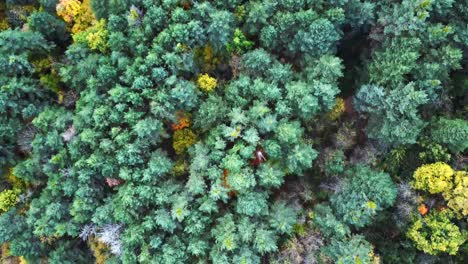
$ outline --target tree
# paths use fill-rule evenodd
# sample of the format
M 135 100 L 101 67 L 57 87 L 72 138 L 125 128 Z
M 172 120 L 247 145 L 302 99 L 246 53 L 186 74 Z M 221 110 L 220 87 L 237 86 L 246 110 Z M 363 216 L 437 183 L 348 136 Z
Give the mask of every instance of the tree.
M 211 77 L 207 74 L 203 74 L 199 76 L 197 80 L 197 84 L 202 91 L 206 92 L 210 92 L 215 89 L 217 85 L 217 81 L 215 78 Z
M 431 139 L 440 144 L 448 146 L 452 151 L 457 153 L 465 151 L 468 147 L 468 123 L 466 120 L 458 119 L 451 119 L 441 118 L 432 125 L 430 131 Z
M 0 31 L 0 66 L 2 69 L 0 76 L 0 125 L 0 153 L 0 165 L 12 164 L 16 164 L 16 156 L 15 149 L 17 145 L 17 140 L 16 136 L 24 131 L 24 133 L 33 132 L 27 128 L 28 121 L 35 117 L 50 101 L 51 93 L 42 87 L 39 83 L 36 73 L 35 66 L 32 62 L 32 57 L 45 58 L 53 46 L 46 41 L 41 34 L 33 32 L 22 32 L 14 30 Z M 28 145 L 32 142 L 20 142 L 21 145 Z M 30 140 L 31 137 L 24 137 L 24 139 Z
M 395 201 L 397 192 L 396 187 L 387 173 L 374 171 L 366 166 L 359 165 L 346 171 L 348 177 L 344 179 L 337 191 L 330 197 L 331 204 L 338 218 L 347 224 L 357 227 L 363 227 L 369 224 L 374 216 L 381 211 L 393 205 Z
M 414 173 L 413 178 L 414 178 L 413 187 L 416 189 L 423 190 L 427 191 L 432 194 L 439 193 L 446 191 L 450 191 L 453 187 L 453 180 L 454 172 L 452 168 L 448 165 L 441 162 L 436 163 L 423 165 L 417 169 Z
M 58 16 L 62 18 L 71 28 L 70 30 L 72 34 L 76 34 L 85 30 L 93 25 L 97 22 L 90 5 L 90 0 L 85 0 L 81 1 L 77 0 L 62 0 L 54 6 L 54 11 L 56 10 Z
M 64 45 L 70 37 L 67 32 L 65 23 L 61 20 L 54 16 L 46 12 L 36 12 L 28 17 L 28 26 L 34 31 L 36 31 L 42 34 L 46 40 L 51 41 L 59 45 Z
M 454 177 L 454 186 L 451 190 L 446 190 L 443 194 L 444 198 L 447 202 L 448 207 L 459 217 L 466 217 L 468 214 L 468 199 L 466 195 L 468 187 L 468 173 L 464 171 L 456 171 Z
M 466 237 L 463 221 L 448 222 L 441 216 L 430 216 L 444 210 L 464 218 L 465 172 L 455 172 L 449 177 L 419 171 L 415 184 L 441 195 L 417 197 L 403 177 L 414 164 L 443 161 L 457 168 L 463 168 L 464 135 L 463 82 L 457 82 L 466 69 L 467 1 L 366 1 L 354 0 L 312 1 L 308 0 L 252 1 L 230 0 L 208 1 L 170 0 L 157 1 L 89 0 L 8 0 L 0 5 L 0 27 L 14 28 L 0 33 L 0 243 L 8 243 L 11 253 L 30 262 L 77 263 L 95 263 L 316 263 L 378 263 L 372 243 L 387 261 L 410 263 L 429 256 L 417 252 L 403 231 L 411 221 L 424 223 L 410 231 L 412 240 L 437 252 L 455 252 Z M 452 257 L 442 253 L 437 262 L 463 262 L 464 254 Z M 398 208 L 390 209 L 397 198 L 393 179 L 400 184 Z M 428 228 L 429 218 L 442 222 L 439 228 Z M 360 132 L 366 124 L 368 139 Z M 355 109 L 365 118 L 356 119 Z M 349 102 L 356 93 L 354 106 Z M 391 171 L 391 176 L 380 169 Z
M 313 220 L 321 232 L 323 234 L 327 237 L 331 238 L 335 237 L 338 239 L 342 239 L 346 237 L 346 236 L 350 234 L 350 230 L 348 226 L 338 220 L 335 216 L 332 209 L 327 205 L 319 204 L 314 207 Z
M 356 95 L 355 100 L 356 108 L 359 112 L 368 114 L 368 119 L 367 132 L 369 137 L 379 140 L 386 144 L 393 145 L 415 143 L 418 136 L 425 124 L 425 123 L 419 116 L 417 110 L 419 106 L 427 102 L 427 96 L 424 92 L 415 90 L 414 84 L 410 83 L 402 87 L 402 86 L 388 92 L 381 87 L 372 85 L 366 85 L 362 86 Z
M 356 263 L 372 263 L 374 258 L 373 247 L 369 242 L 365 240 L 363 236 L 355 235 L 350 237 L 343 240 L 339 240 L 335 238 L 331 241 L 330 245 L 322 248 L 321 252 L 327 256 L 335 263 L 351 264 Z
M 438 212 L 433 210 L 429 215 L 423 218 L 416 220 L 408 230 L 407 235 L 414 243 L 418 249 L 432 255 L 436 255 L 442 253 L 447 253 L 451 255 L 455 255 L 460 247 L 466 240 L 466 233 L 460 231 L 459 227 L 454 224 L 450 221 L 450 213 L 447 211 Z
M 78 33 L 73 36 L 74 41 L 77 43 L 81 43 L 86 45 L 92 50 L 97 50 L 103 53 L 107 51 L 108 47 L 107 41 L 108 37 L 108 32 L 106 22 L 104 19 L 101 19 L 92 26 L 87 28 L 87 29 Z
M 18 196 L 16 192 L 12 190 L 7 190 L 0 192 L 0 212 L 2 213 L 6 212 L 16 204 L 18 199 Z

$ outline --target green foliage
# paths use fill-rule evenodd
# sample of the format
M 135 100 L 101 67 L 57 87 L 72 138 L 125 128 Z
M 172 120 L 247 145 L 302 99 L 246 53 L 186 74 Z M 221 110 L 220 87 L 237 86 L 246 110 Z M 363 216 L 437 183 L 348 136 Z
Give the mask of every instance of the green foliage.
M 454 152 L 458 153 L 463 151 L 468 148 L 468 123 L 466 120 L 458 119 L 450 119 L 442 118 L 435 122 L 432 126 L 430 131 L 431 139 L 450 148 Z
M 0 225 L 4 228 L 0 229 L 0 242 L 1 244 L 6 243 L 10 241 L 19 235 L 24 229 L 26 225 L 25 220 L 23 216 L 18 215 L 18 211 L 16 209 L 12 209 L 5 213 L 0 214 Z
M 395 201 L 397 190 L 389 175 L 386 173 L 374 171 L 368 167 L 360 165 L 346 171 L 348 177 L 341 184 L 337 192 L 332 195 L 330 200 L 336 214 L 345 223 L 357 227 L 363 227 L 369 224 L 374 216 L 381 211 L 393 205 Z
M 34 67 L 29 58 L 33 56 L 37 57 L 46 56 L 52 46 L 38 33 L 8 30 L 0 32 L 0 68 L 2 69 L 0 75 L 0 146 L 0 165 L 14 164 L 16 155 L 15 150 L 17 143 L 16 135 L 25 129 L 27 122 L 41 112 L 41 111 L 50 99 L 50 93 L 41 87 L 37 78 L 34 74 Z M 30 142 L 23 142 L 20 144 L 30 144 Z
M 431 163 L 440 161 L 441 162 L 447 162 L 450 160 L 451 156 L 448 151 L 447 149 L 436 143 L 432 142 L 427 138 L 421 138 L 423 139 L 419 140 L 418 144 L 422 149 L 419 153 L 419 157 L 423 163 Z
M 373 253 L 373 249 L 370 243 L 365 240 L 363 236 L 355 235 L 350 237 L 343 240 L 333 239 L 329 245 L 323 248 L 322 248 L 321 252 L 330 258 L 335 263 L 351 264 L 358 263 L 372 263 L 373 261 L 372 257 Z
M 334 51 L 338 40 L 340 39 L 341 35 L 338 25 L 329 20 L 326 16 L 320 15 L 312 9 L 307 8 L 305 4 L 298 4 L 293 7 L 289 5 L 286 10 L 282 10 L 283 5 L 276 5 L 272 2 L 256 2 L 252 1 L 247 8 L 248 12 L 245 25 L 248 33 L 252 35 L 259 35 L 261 45 L 271 51 L 292 57 L 297 56 L 303 56 L 308 59 L 317 57 Z
M 342 239 L 346 237 L 350 232 L 349 227 L 338 220 L 333 213 L 332 209 L 328 205 L 319 204 L 314 207 L 313 219 L 314 223 L 325 236 L 330 238 L 335 237 L 338 239 Z
M 345 156 L 342 150 L 337 150 L 335 151 L 329 152 L 325 152 L 324 170 L 325 174 L 330 176 L 334 175 L 338 175 L 342 173 L 344 170 L 344 166 Z
M 369 137 L 380 140 L 384 143 L 391 145 L 402 144 L 415 143 L 417 138 L 425 123 L 419 116 L 417 110 L 419 106 L 427 102 L 427 97 L 425 93 L 420 91 L 415 90 L 413 82 L 403 87 L 399 87 L 389 92 L 378 86 L 368 85 L 362 86 L 356 96 L 355 101 L 357 110 L 362 113 L 367 113 L 369 117 L 367 131 Z
M 28 26 L 34 31 L 36 31 L 42 34 L 46 40 L 54 42 L 61 45 L 68 40 L 69 36 L 66 29 L 66 24 L 61 20 L 53 15 L 46 12 L 36 12 L 28 17 Z
M 59 0 L 40 0 L 41 7 L 47 12 L 51 13 L 55 13 L 57 4 L 59 3 Z
M 231 53 L 241 54 L 244 53 L 249 50 L 254 46 L 254 42 L 248 40 L 240 29 L 236 28 L 236 29 L 233 36 L 232 42 L 227 43 L 226 46 L 227 51 Z
M 446 211 L 441 212 L 433 211 L 426 217 L 416 220 L 408 230 L 407 235 L 414 243 L 418 249 L 432 255 L 436 255 L 442 253 L 447 253 L 451 255 L 455 255 L 460 247 L 466 240 L 466 231 L 461 232 L 458 226 L 450 221 L 450 214 Z
M 442 194 L 445 199 L 417 199 L 410 187 L 399 188 L 397 208 L 387 211 L 395 202 L 397 190 L 389 175 L 359 163 L 376 165 L 389 171 L 398 182 L 420 164 L 442 161 L 462 169 L 465 146 L 463 86 L 457 79 L 466 68 L 466 1 L 378 1 L 338 0 L 334 1 L 254 0 L 190 1 L 186 0 L 142 1 L 104 0 L 67 1 L 47 0 L 9 0 L 0 7 L 0 28 L 13 27 L 0 33 L 0 243 L 9 243 L 12 255 L 23 256 L 28 262 L 73 263 L 182 263 L 378 263 L 372 247 L 358 232 L 364 230 L 367 239 L 382 251 L 386 262 L 401 262 L 394 252 L 402 249 L 410 264 L 416 257 L 415 249 L 407 245 L 403 230 L 411 215 L 414 221 L 444 222 L 429 238 L 424 224 L 409 231 L 416 245 L 430 245 L 434 251 L 453 253 L 466 237 L 462 221 L 450 223 L 441 216 L 431 216 L 446 206 L 461 219 L 465 216 L 465 172 L 457 172 L 449 179 L 423 173 L 415 182 L 415 187 Z M 456 259 L 443 255 L 437 262 L 464 262 L 462 248 Z M 419 219 L 417 206 L 422 204 L 432 214 Z M 11 166 L 17 179 L 2 177 Z M 407 217 L 400 221 L 402 211 Z

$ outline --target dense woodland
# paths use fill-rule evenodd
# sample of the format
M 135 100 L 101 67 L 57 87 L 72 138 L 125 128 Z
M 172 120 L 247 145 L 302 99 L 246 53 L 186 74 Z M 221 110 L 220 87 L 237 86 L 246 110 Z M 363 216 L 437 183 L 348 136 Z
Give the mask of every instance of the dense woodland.
M 0 263 L 67 263 L 244 264 L 362 264 L 393 263 L 397 264 L 468 263 L 468 0 L 120 0 L 8 0 L 0 2 Z

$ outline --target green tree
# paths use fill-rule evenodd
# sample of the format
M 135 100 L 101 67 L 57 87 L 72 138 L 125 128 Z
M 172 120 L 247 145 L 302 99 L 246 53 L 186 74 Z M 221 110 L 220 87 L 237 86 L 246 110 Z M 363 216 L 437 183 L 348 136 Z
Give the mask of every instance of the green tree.
M 51 93 L 39 84 L 38 78 L 36 74 L 35 66 L 32 62 L 33 58 L 44 58 L 53 46 L 48 43 L 39 33 L 27 32 L 22 32 L 15 30 L 0 31 L 0 68 L 2 69 L 0 75 L 0 146 L 0 165 L 14 164 L 17 154 L 15 151 L 17 144 L 17 135 L 23 132 L 25 135 L 31 131 L 27 129 L 27 125 L 30 120 L 40 113 L 44 106 L 50 102 Z M 26 145 L 31 144 L 31 142 L 18 142 L 22 145 Z M 30 140 L 30 136 L 25 136 L 24 139 Z
M 417 110 L 419 106 L 427 102 L 427 96 L 424 92 L 415 90 L 414 84 L 411 83 L 403 87 L 399 87 L 388 92 L 379 86 L 369 85 L 362 86 L 356 95 L 355 100 L 356 108 L 359 112 L 368 114 L 367 134 L 372 138 L 377 139 L 382 142 L 391 145 L 415 143 L 417 138 L 425 124 L 418 114 Z
M 373 263 L 373 247 L 369 242 L 365 240 L 363 236 L 355 235 L 348 238 L 341 240 L 334 238 L 329 245 L 322 248 L 321 252 L 330 258 L 335 263 L 351 264 L 358 263 Z
M 393 205 L 395 201 L 397 192 L 395 184 L 387 173 L 374 171 L 366 166 L 359 165 L 346 171 L 348 177 L 341 183 L 336 192 L 330 198 L 331 204 L 338 218 L 347 224 L 357 227 L 363 227 L 369 224 L 374 216 L 381 211 Z
M 334 214 L 332 209 L 327 205 L 319 204 L 314 207 L 313 215 L 313 219 L 314 223 L 325 236 L 330 238 L 335 237 L 339 239 L 345 238 L 350 232 L 349 227 L 345 224 L 339 221 Z
M 458 119 L 452 119 L 440 118 L 438 121 L 431 125 L 430 136 L 431 134 L 431 139 L 440 144 L 446 145 L 451 150 L 456 153 L 465 151 L 468 147 L 468 123 L 466 120 Z

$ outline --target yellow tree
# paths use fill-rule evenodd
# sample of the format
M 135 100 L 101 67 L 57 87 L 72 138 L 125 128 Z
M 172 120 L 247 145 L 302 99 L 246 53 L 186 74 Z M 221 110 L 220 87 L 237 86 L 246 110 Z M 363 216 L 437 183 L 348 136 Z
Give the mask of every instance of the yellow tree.
M 70 31 L 74 34 L 84 31 L 95 24 L 97 22 L 90 5 L 90 0 L 82 0 L 84 1 L 76 0 L 60 0 L 60 1 L 56 8 L 57 14 L 60 17 L 69 25 Z
M 454 172 L 452 168 L 448 165 L 442 162 L 438 162 L 436 163 L 423 165 L 416 170 L 413 176 L 414 180 L 413 182 L 413 186 L 415 189 L 427 191 L 432 194 L 440 193 L 446 191 L 451 190 L 453 186 L 453 180 Z

